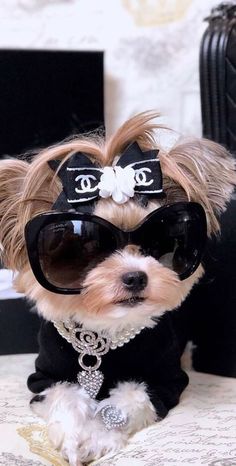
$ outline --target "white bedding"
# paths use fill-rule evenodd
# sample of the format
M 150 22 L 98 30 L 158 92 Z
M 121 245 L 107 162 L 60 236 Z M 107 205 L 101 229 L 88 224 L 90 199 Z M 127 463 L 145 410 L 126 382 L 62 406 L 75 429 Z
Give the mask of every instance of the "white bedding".
M 0 269 L 0 298 L 1 300 L 10 299 L 17 299 L 23 296 L 23 294 L 17 293 L 16 292 L 13 288 L 12 284 L 13 276 L 13 272 L 10 270 L 4 269 Z M 1 251 L 1 246 L 0 249 Z
M 189 466 L 193 465 L 226 466 L 236 465 L 236 380 L 190 371 L 190 384 L 183 394 L 180 404 L 172 410 L 166 419 L 134 436 L 127 447 L 116 455 L 112 455 L 95 462 L 93 466 Z M 26 387 L 26 377 L 32 371 L 35 355 L 0 356 L 0 466 L 63 466 L 67 465 L 56 452 L 52 450 L 47 440 L 44 425 L 31 412 L 28 405 L 30 394 Z

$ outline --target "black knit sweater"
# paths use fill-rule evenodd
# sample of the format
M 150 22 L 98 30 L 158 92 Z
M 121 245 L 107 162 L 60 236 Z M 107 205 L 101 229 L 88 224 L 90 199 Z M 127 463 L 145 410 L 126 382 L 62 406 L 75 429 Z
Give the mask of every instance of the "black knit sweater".
M 165 417 L 169 409 L 176 405 L 182 392 L 188 383 L 188 377 L 180 365 L 180 352 L 177 339 L 174 332 L 170 315 L 166 313 L 159 321 L 153 329 L 145 329 L 131 341 L 120 348 L 110 351 L 102 357 L 102 363 L 100 368 L 104 375 L 104 382 L 96 399 L 100 400 L 106 398 L 109 392 L 118 382 L 127 381 L 145 382 L 151 400 L 159 417 Z M 28 387 L 34 393 L 38 393 L 58 382 L 69 381 L 77 384 L 77 374 L 81 369 L 78 363 L 78 354 L 73 348 L 57 331 L 52 322 L 42 321 L 39 337 L 40 350 L 36 362 L 36 372 L 30 375 L 28 379 Z

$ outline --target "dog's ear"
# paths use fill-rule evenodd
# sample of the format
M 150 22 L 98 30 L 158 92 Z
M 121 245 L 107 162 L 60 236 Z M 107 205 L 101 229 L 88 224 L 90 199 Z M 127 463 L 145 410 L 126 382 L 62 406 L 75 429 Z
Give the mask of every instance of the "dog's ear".
M 19 269 L 20 255 L 23 241 L 22 234 L 21 223 L 18 214 L 22 191 L 28 168 L 28 163 L 26 162 L 15 159 L 8 159 L 0 161 L 0 240 L 1 256 L 5 266 L 14 269 Z
M 171 149 L 169 153 L 163 155 L 161 161 L 164 174 L 167 179 L 167 183 L 173 190 L 180 186 L 183 195 L 184 192 L 189 200 L 200 203 L 204 207 L 207 217 L 209 234 L 216 233 L 220 229 L 218 219 L 220 214 L 225 210 L 226 206 L 232 195 L 236 182 L 235 161 L 228 151 L 222 146 L 206 139 L 189 139 L 180 141 Z M 173 179 L 175 186 L 171 185 Z

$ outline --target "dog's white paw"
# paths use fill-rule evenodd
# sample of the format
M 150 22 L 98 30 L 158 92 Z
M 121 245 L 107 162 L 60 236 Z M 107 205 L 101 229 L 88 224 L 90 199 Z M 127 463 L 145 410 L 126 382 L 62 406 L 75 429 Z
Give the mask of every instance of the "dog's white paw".
M 121 450 L 126 444 L 128 440 L 128 435 L 120 429 L 113 429 L 108 431 L 102 423 L 100 419 L 95 418 L 89 422 L 86 426 L 86 433 L 85 431 L 82 439 L 78 437 L 77 452 L 77 458 L 80 462 L 85 463 L 96 460 L 109 453 L 115 453 Z
M 97 403 L 89 397 L 85 390 L 74 384 L 62 383 L 54 386 L 46 390 L 35 399 L 39 401 L 32 402 L 31 407 L 34 412 L 45 420 L 47 424 L 47 429 L 48 437 L 54 448 L 58 449 L 69 462 L 70 466 L 78 466 L 80 463 L 80 459 L 78 446 L 88 440 L 87 439 L 86 427 L 91 419 L 93 419 Z
M 113 405 L 120 410 L 127 419 L 127 422 L 123 429 L 129 436 L 156 422 L 158 418 L 154 407 L 150 400 L 146 387 L 144 383 L 130 382 L 120 382 L 115 388 L 110 391 L 110 396 L 107 400 L 107 404 Z
M 113 430 L 107 431 L 101 421 L 95 418 L 91 420 L 87 420 L 85 425 L 81 429 L 81 425 L 77 425 L 74 429 L 65 432 L 64 425 L 60 423 L 56 423 L 48 425 L 48 436 L 54 447 L 58 449 L 64 458 L 69 462 L 70 466 L 77 466 L 95 460 L 97 460 L 106 454 L 118 452 L 127 443 L 128 435 L 120 430 Z

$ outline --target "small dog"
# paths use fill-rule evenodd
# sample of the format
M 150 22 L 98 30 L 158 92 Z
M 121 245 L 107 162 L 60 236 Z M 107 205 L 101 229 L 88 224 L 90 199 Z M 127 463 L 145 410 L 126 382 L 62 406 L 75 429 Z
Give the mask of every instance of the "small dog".
M 224 148 L 208 140 L 194 139 L 181 140 L 168 152 L 155 142 L 155 131 L 162 127 L 152 122 L 156 115 L 148 111 L 131 118 L 107 141 L 99 134 L 82 136 L 41 151 L 31 162 L 11 159 L 0 162 L 0 242 L 3 247 L 4 265 L 18 272 L 14 286 L 36 304 L 38 312 L 43 318 L 40 334 L 40 352 L 36 362 L 36 371 L 28 378 L 28 386 L 35 395 L 31 402 L 32 409 L 46 421 L 49 437 L 53 444 L 73 466 L 96 459 L 109 452 L 115 452 L 124 446 L 131 435 L 165 417 L 170 409 L 176 405 L 189 379 L 180 366 L 180 351 L 169 311 L 177 309 L 203 274 L 202 258 L 207 237 L 220 231 L 218 218 L 231 196 L 236 180 L 234 161 Z

